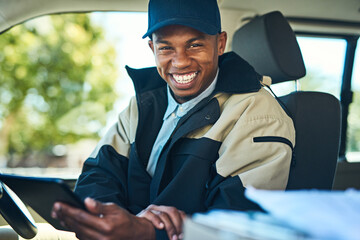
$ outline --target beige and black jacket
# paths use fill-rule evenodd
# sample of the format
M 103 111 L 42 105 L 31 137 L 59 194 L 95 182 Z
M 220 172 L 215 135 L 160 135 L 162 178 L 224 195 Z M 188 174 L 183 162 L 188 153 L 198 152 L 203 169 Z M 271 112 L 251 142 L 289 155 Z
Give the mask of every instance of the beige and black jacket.
M 147 173 L 146 168 L 152 146 L 162 125 L 162 119 L 167 107 L 166 83 L 158 75 L 156 68 L 136 69 L 126 69 L 134 82 L 136 95 L 125 110 L 119 115 L 118 122 L 111 128 L 85 163 L 75 191 L 83 198 L 90 196 L 105 202 L 114 202 L 136 214 L 151 204 L 174 206 L 190 214 L 215 208 L 238 209 L 244 210 L 256 208 L 256 205 L 245 199 L 243 192 L 247 186 L 264 189 L 286 189 L 293 149 L 295 142 L 295 133 L 293 123 L 272 95 L 261 87 L 259 80 L 261 78 L 248 63 L 234 53 L 227 53 L 220 57 L 218 81 L 214 93 L 194 107 L 188 114 L 181 118 L 176 128 L 162 151 L 153 178 Z

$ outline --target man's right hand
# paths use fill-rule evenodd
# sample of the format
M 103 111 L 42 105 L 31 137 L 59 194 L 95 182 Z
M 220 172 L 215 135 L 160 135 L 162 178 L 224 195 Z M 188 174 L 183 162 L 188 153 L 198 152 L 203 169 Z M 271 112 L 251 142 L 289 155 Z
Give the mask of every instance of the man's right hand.
M 52 217 L 58 219 L 64 227 L 76 233 L 76 235 L 79 239 L 94 240 L 102 239 L 111 240 L 126 239 L 133 240 L 151 240 L 155 239 L 155 229 L 151 221 L 150 221 L 145 218 L 138 217 L 130 213 L 124 209 L 113 203 L 102 203 L 90 198 L 85 198 L 85 205 L 88 211 L 73 207 L 65 203 L 57 202 L 54 204 L 52 212 Z
M 165 229 L 170 240 L 175 240 L 182 239 L 183 235 L 182 230 L 184 220 L 185 222 L 186 214 L 182 211 L 175 208 L 176 207 L 164 206 L 150 205 L 136 216 L 145 218 L 152 222 L 153 225 L 158 229 Z

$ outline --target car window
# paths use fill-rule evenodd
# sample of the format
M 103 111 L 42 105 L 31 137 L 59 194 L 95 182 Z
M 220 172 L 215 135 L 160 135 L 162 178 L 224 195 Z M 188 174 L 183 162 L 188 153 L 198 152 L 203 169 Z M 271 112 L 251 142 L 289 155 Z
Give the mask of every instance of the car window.
M 347 148 L 346 159 L 350 162 L 360 162 L 360 40 L 358 40 L 353 70 L 352 81 L 353 101 L 350 105 L 349 110 L 348 122 L 347 141 Z
M 300 79 L 299 82 L 300 90 L 307 91 L 320 91 L 330 93 L 340 99 L 340 94 L 342 78 L 346 47 L 346 41 L 342 39 L 319 37 L 297 37 L 298 42 L 302 53 L 306 69 L 306 76 Z M 291 92 L 295 90 L 295 82 L 286 82 L 284 83 L 276 84 L 272 85 L 272 88 L 275 93 L 280 96 Z
M 300 84 L 300 90 L 309 91 L 322 91 L 332 94 L 340 99 L 341 86 L 345 59 L 345 55 L 347 43 L 345 39 L 320 37 L 297 37 L 303 56 L 307 72 L 306 76 L 299 80 Z M 353 102 L 349 105 L 348 126 L 346 141 L 346 159 L 350 162 L 360 162 L 360 57 L 359 42 L 358 40 L 353 70 L 352 80 Z M 295 90 L 295 82 L 287 82 L 285 83 L 275 84 L 271 87 L 277 95 L 282 95 L 287 94 Z
M 108 127 L 116 121 L 116 116 L 127 104 L 134 92 L 132 84 L 124 68 L 125 64 L 136 68 L 154 65 L 152 54 L 145 40 L 141 39 L 147 28 L 147 13 L 96 12 L 84 14 L 63 14 L 40 17 L 21 24 L 0 35 L 0 114 L 0 163 L 1 171 L 32 175 L 77 175 L 84 161 L 94 148 L 98 140 L 105 132 Z

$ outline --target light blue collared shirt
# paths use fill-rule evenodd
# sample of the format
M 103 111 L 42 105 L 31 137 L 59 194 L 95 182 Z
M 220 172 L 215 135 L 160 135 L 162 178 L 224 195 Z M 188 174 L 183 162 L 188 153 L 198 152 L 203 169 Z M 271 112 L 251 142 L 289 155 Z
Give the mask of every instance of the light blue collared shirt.
M 181 117 L 182 117 L 198 103 L 202 100 L 210 95 L 214 90 L 216 85 L 218 74 L 218 70 L 215 78 L 208 88 L 204 90 L 201 94 L 194 98 L 182 104 L 177 103 L 173 97 L 170 90 L 169 85 L 167 88 L 168 106 L 163 118 L 163 123 L 152 149 L 147 167 L 147 172 L 152 176 L 154 175 L 158 159 L 164 146 L 170 137 L 176 126 Z

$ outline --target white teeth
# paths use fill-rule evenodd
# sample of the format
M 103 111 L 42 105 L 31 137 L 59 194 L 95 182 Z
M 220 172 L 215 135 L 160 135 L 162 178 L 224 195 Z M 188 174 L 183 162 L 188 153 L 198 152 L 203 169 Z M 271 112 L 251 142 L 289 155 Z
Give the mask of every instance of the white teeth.
M 197 73 L 198 72 L 193 72 L 195 73 L 181 75 L 177 74 L 172 74 L 173 77 L 175 81 L 181 84 L 185 84 L 190 82 L 196 77 Z

